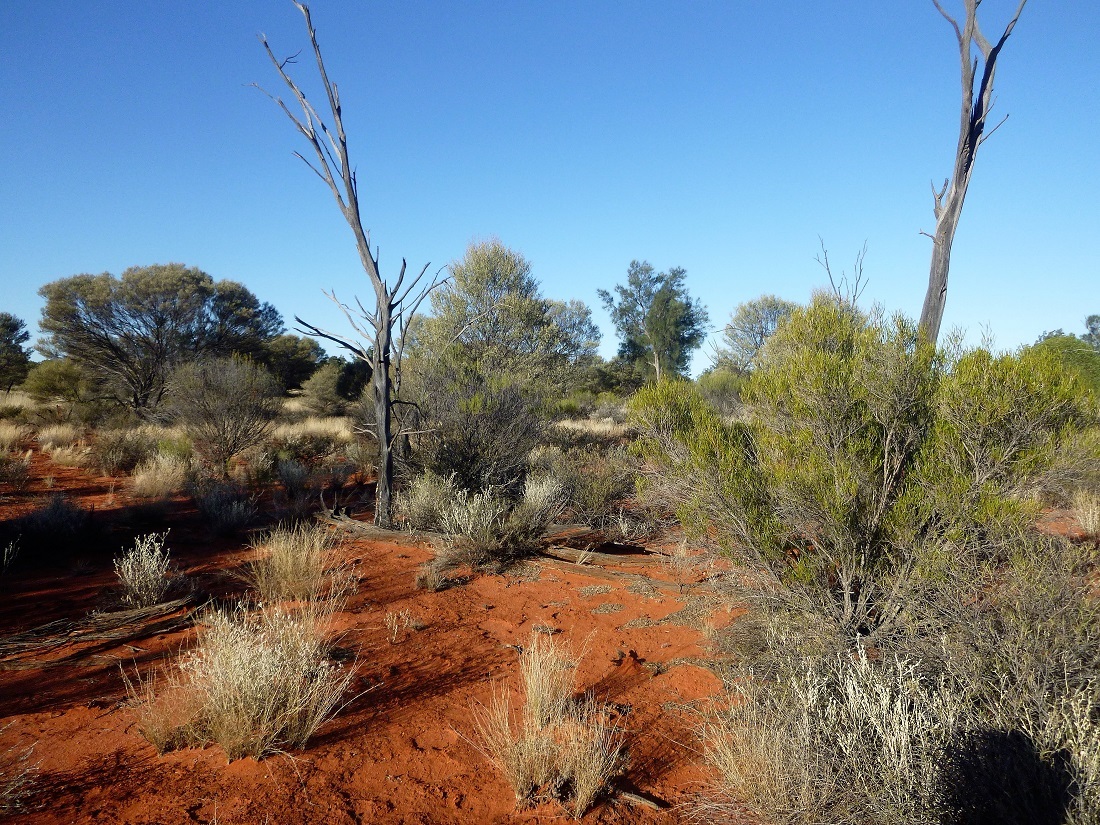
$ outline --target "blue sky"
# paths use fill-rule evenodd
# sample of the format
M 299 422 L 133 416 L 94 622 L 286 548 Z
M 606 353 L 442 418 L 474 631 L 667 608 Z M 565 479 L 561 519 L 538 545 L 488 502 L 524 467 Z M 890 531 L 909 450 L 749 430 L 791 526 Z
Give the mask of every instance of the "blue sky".
M 315 2 L 311 8 L 330 74 L 339 84 L 366 223 L 391 277 L 401 263 L 437 268 L 461 256 L 469 241 L 494 235 L 528 257 L 547 297 L 587 301 L 605 330 L 604 354 L 617 345 L 595 293 L 622 280 L 632 258 L 687 268 L 689 289 L 706 304 L 716 328 L 740 302 L 766 292 L 803 302 L 826 278 L 814 259 L 822 237 L 836 269 L 847 268 L 866 241 L 866 300 L 917 316 L 926 286 L 932 223 L 930 182 L 949 175 L 958 129 L 959 69 L 953 34 L 928 0 L 856 0 L 761 2 Z M 214 3 L 13 1 L 0 4 L 0 285 L 0 307 L 34 324 L 40 313 L 39 285 L 61 277 L 176 260 L 243 283 L 282 311 L 337 330 L 344 326 L 320 290 L 369 297 L 349 232 L 326 189 L 291 152 L 304 147 L 288 121 L 250 82 L 283 92 L 255 36 L 263 31 L 279 55 L 308 45 L 300 14 L 285 0 Z M 1100 311 L 1100 158 L 1100 3 L 1034 0 L 1026 9 L 998 64 L 996 114 L 1012 116 L 980 152 L 956 242 L 944 327 L 965 326 L 976 341 L 987 324 L 1003 348 L 1029 342 L 1047 328 L 1081 331 L 1084 315 Z M 1015 0 L 986 0 L 986 33 L 1002 28 Z M 316 90 L 305 59 L 295 68 L 307 90 Z

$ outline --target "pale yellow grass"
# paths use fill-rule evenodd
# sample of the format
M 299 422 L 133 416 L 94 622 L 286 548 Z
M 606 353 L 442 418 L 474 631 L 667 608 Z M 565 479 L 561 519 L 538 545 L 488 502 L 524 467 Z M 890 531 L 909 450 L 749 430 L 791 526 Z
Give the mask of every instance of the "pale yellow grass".
M 577 701 L 573 695 L 573 680 L 577 659 L 557 646 L 552 637 L 535 633 L 521 654 L 520 667 L 524 704 L 520 711 L 514 709 L 503 686 L 495 685 L 489 706 L 475 713 L 475 727 L 482 750 L 498 767 L 508 780 L 518 800 L 523 802 L 543 795 L 547 789 L 569 787 L 572 794 L 569 807 L 575 818 L 580 819 L 623 766 L 623 740 L 621 731 L 610 722 L 606 710 L 589 695 Z
M 347 417 L 326 417 L 312 416 L 298 422 L 281 424 L 277 426 L 272 435 L 273 439 L 291 439 L 297 437 L 308 437 L 325 436 L 330 437 L 338 443 L 348 443 L 355 439 L 351 419 Z
M 33 408 L 36 404 L 29 394 L 20 390 L 13 390 L 11 391 L 0 391 L 0 406 L 6 406 L 28 408 Z
M 161 751 L 181 746 L 218 743 L 230 759 L 248 756 L 257 758 L 289 748 L 302 748 L 318 726 L 338 711 L 356 668 L 338 666 L 329 658 L 330 645 L 323 636 L 324 611 L 309 609 L 293 612 L 270 606 L 254 614 L 242 606 L 232 611 L 211 611 L 200 622 L 197 647 L 181 656 L 174 669 L 148 681 L 126 684 L 138 718 L 139 730 Z
M 45 452 L 53 452 L 56 448 L 71 447 L 81 440 L 83 434 L 80 428 L 71 424 L 57 424 L 40 428 L 37 433 L 37 439 L 40 449 Z
M 0 453 L 4 453 L 17 451 L 29 431 L 25 425 L 20 425 L 9 422 L 0 422 Z
M 610 418 L 602 419 L 567 419 L 555 422 L 555 426 L 562 430 L 585 433 L 591 435 L 604 438 L 618 438 L 626 436 L 629 430 L 626 425 L 617 423 Z
M 71 445 L 55 447 L 49 451 L 50 461 L 57 465 L 71 467 L 82 467 L 88 464 L 92 450 L 82 443 L 76 443 Z
M 1086 491 L 1079 491 L 1074 495 L 1073 504 L 1076 517 L 1083 531 L 1090 536 L 1100 535 L 1100 495 L 1094 492 Z
M 167 453 L 158 453 L 150 459 L 142 463 L 133 471 L 131 479 L 131 488 L 134 495 L 143 498 L 165 498 L 183 491 L 191 477 L 192 468 L 189 459 Z

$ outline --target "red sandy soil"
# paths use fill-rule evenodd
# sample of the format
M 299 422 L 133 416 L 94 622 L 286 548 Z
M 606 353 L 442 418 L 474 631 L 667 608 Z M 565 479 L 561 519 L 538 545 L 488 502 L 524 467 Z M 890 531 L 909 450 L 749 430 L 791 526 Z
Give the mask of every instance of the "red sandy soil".
M 190 623 L 166 632 L 62 646 L 42 655 L 0 658 L 0 751 L 19 752 L 31 745 L 38 768 L 13 823 L 342 823 L 567 822 L 569 813 L 554 803 L 519 811 L 507 782 L 475 746 L 473 714 L 500 682 L 516 693 L 519 652 L 537 626 L 556 629 L 555 639 L 581 655 L 576 686 L 622 708 L 629 750 L 628 782 L 672 807 L 657 811 L 617 798 L 601 802 L 584 820 L 605 823 L 680 822 L 679 806 L 705 789 L 710 778 L 696 736 L 701 710 L 722 698 L 722 682 L 701 663 L 709 656 L 705 630 L 726 625 L 736 614 L 707 597 L 704 583 L 669 589 L 648 588 L 567 562 L 534 561 L 507 575 L 479 575 L 462 585 L 433 593 L 413 588 L 416 568 L 432 556 L 431 546 L 397 534 L 380 539 L 348 539 L 360 585 L 336 620 L 340 646 L 358 661 L 350 705 L 320 729 L 303 752 L 229 762 L 217 746 L 159 755 L 138 733 L 119 667 L 148 672 L 192 641 Z M 80 620 L 94 610 L 110 610 L 115 579 L 110 559 L 138 533 L 171 528 L 168 545 L 178 566 L 212 597 L 233 600 L 244 588 L 231 573 L 249 559 L 248 538 L 210 539 L 185 498 L 154 508 L 130 498 L 125 481 L 94 477 L 86 471 L 55 466 L 35 454 L 32 483 L 23 491 L 0 488 L 0 530 L 57 491 L 94 511 L 87 535 L 53 548 L 24 547 L 18 564 L 0 580 L 0 637 L 60 619 Z M 388 611 L 406 610 L 423 628 L 405 630 L 392 645 L 383 619 Z M 635 556 L 628 572 L 668 580 L 671 572 L 656 556 Z

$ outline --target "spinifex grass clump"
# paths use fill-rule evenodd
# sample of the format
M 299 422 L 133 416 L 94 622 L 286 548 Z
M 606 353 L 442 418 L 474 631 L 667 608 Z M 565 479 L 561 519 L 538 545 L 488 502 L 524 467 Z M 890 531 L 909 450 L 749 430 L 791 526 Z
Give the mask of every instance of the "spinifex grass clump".
M 520 666 L 524 705 L 517 713 L 504 690 L 495 686 L 489 706 L 476 715 L 475 725 L 483 752 L 497 765 L 509 782 L 519 802 L 527 803 L 543 799 L 554 799 L 568 805 L 574 816 L 580 818 L 607 787 L 608 781 L 623 769 L 624 763 L 623 735 L 609 720 L 605 709 L 588 695 L 579 700 L 574 697 L 572 686 L 576 660 L 556 647 L 552 637 L 535 633 L 521 655 Z
M 250 563 L 247 577 L 266 603 L 286 600 L 316 600 L 340 596 L 349 584 L 349 574 L 340 556 L 340 545 L 334 533 L 320 526 L 299 524 L 278 526 L 262 536 L 253 546 L 257 553 L 256 559 Z
M 194 650 L 182 656 L 176 669 L 156 682 L 129 686 L 131 698 L 137 702 L 140 731 L 162 752 L 174 747 L 215 743 L 223 748 L 230 760 L 248 756 L 260 758 L 287 748 L 302 748 L 319 726 L 336 712 L 354 674 L 354 668 L 341 668 L 328 657 L 330 647 L 319 630 L 325 615 L 318 610 L 290 611 L 271 606 L 253 614 L 241 605 L 234 611 L 214 611 L 204 616 Z
M 132 473 L 131 488 L 134 495 L 141 498 L 163 498 L 182 492 L 186 487 L 192 475 L 192 468 L 189 458 L 170 452 L 158 452 L 151 457 L 139 464 Z

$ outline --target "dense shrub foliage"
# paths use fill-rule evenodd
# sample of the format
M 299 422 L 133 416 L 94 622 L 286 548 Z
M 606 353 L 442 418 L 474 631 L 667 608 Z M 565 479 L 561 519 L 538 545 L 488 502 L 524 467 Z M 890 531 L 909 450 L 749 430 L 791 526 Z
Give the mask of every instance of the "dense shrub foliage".
M 649 497 L 676 508 L 686 528 L 745 563 L 749 574 L 736 590 L 760 609 L 731 642 L 752 653 L 755 671 L 745 703 L 707 734 L 712 754 L 733 791 L 773 822 L 1093 821 L 1096 809 L 1100 609 L 1087 579 L 1097 562 L 1094 546 L 1039 536 L 1033 527 L 1042 496 L 1066 464 L 1096 462 L 1096 399 L 1054 353 L 1038 347 L 1000 356 L 981 349 L 933 349 L 906 319 L 864 313 L 842 301 L 819 295 L 808 308 L 796 310 L 761 349 L 742 391 L 743 408 L 735 421 L 721 416 L 689 382 L 662 383 L 641 390 L 632 402 Z

